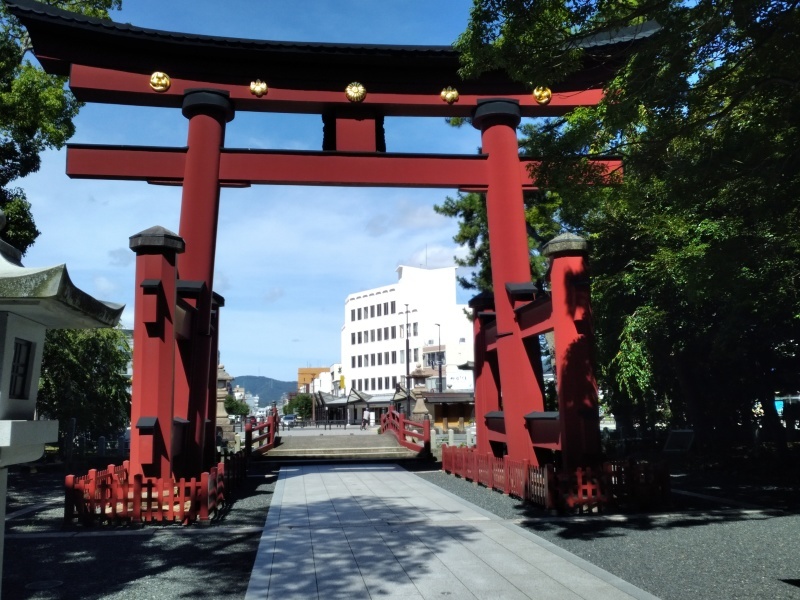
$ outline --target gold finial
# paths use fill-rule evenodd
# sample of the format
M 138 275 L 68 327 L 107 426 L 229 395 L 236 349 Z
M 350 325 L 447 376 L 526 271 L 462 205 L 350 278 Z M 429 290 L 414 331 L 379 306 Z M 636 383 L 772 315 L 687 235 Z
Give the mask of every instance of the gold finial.
M 166 73 L 157 71 L 152 73 L 149 83 L 150 87 L 155 91 L 160 93 L 165 92 L 170 88 L 171 84 L 170 77 Z
M 361 83 L 357 82 L 352 82 L 347 86 L 345 90 L 345 94 L 349 101 L 354 102 L 362 102 L 365 98 L 367 94 L 365 87 Z
M 459 92 L 454 88 L 450 86 L 444 88 L 441 92 L 441 97 L 443 101 L 449 104 L 452 104 L 458 101 L 459 97 Z
M 261 81 L 260 79 L 256 79 L 250 83 L 250 92 L 257 97 L 260 98 L 268 93 L 268 87 L 266 83 Z
M 537 86 L 533 91 L 533 96 L 537 103 L 544 105 L 548 104 L 551 100 L 552 94 L 551 90 L 547 87 L 543 86 Z

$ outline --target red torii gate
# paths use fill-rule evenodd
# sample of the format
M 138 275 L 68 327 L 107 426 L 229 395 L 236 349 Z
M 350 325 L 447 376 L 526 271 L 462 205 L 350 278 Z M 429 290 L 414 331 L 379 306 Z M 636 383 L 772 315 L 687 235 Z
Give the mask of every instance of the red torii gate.
M 494 451 L 539 464 L 534 447 L 562 450 L 566 465 L 577 466 L 594 460 L 599 451 L 596 387 L 586 345 L 591 335 L 587 290 L 574 287 L 585 283 L 585 249 L 562 243 L 552 253 L 550 314 L 535 318 L 538 330 L 555 329 L 562 374 L 569 372 L 576 385 L 559 376 L 559 421 L 563 435 L 554 442 L 551 431 L 537 442 L 537 426 L 528 426 L 532 412 L 544 414 L 538 349 L 533 353 L 523 320 L 541 304 L 519 292 L 531 281 L 522 193 L 532 185 L 529 172 L 532 161 L 519 158 L 516 128 L 522 117 L 557 116 L 579 106 L 595 105 L 602 97 L 601 87 L 613 71 L 608 56 L 626 47 L 643 32 L 633 29 L 594 43 L 587 51 L 585 69 L 553 89 L 537 88 L 534 93 L 496 72 L 468 82 L 458 80 L 458 54 L 449 47 L 386 46 L 269 42 L 172 33 L 80 16 L 29 0 L 4 0 L 28 31 L 38 60 L 48 72 L 69 76 L 70 88 L 81 101 L 180 108 L 189 122 L 186 148 L 69 145 L 66 170 L 69 177 L 140 180 L 183 186 L 179 235 L 157 227 L 131 237 L 131 248 L 137 253 L 131 469 L 148 477 L 195 476 L 213 463 L 216 401 L 216 355 L 219 309 L 225 302 L 212 291 L 220 187 L 275 184 L 457 188 L 486 192 L 493 271 L 492 329 L 483 317 L 476 319 L 476 354 L 480 373 L 475 391 L 480 443 L 499 442 Z M 323 117 L 323 150 L 318 152 L 225 149 L 225 127 L 238 111 L 317 113 Z M 482 155 L 401 154 L 386 152 L 383 130 L 385 116 L 469 117 L 481 132 Z M 608 171 L 622 168 L 618 160 L 600 161 Z M 502 424 L 487 429 L 493 418 Z

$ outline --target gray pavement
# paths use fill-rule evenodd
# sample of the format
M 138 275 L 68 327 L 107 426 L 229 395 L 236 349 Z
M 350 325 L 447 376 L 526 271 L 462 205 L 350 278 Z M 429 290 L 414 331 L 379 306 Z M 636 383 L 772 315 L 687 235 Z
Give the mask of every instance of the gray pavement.
M 481 509 L 395 465 L 366 464 L 310 466 L 286 466 L 281 469 L 258 548 L 245 599 L 376 598 L 428 599 L 451 595 L 461 598 L 636 599 L 651 599 L 656 597 L 515 525 Z

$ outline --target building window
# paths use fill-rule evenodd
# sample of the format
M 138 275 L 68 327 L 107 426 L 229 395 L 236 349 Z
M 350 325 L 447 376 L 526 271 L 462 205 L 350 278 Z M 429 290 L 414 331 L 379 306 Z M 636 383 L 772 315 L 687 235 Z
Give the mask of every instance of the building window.
M 413 324 L 413 336 L 418 336 L 418 324 L 419 323 L 415 322 Z
M 27 384 L 31 366 L 31 358 L 33 343 L 24 339 L 15 338 L 14 343 L 14 350 L 11 368 L 10 385 L 9 397 L 13 399 L 27 399 L 28 395 Z
M 362 319 L 362 310 L 363 309 L 359 308 L 357 310 L 357 319 L 360 320 Z
M 392 376 L 392 387 L 395 388 L 397 387 L 397 378 L 396 376 Z
M 364 356 L 364 366 L 367 367 L 369 366 L 369 356 L 370 355 L 366 354 Z
M 377 341 L 382 341 L 382 329 L 378 328 L 377 331 Z
M 384 354 L 384 360 L 385 364 L 389 364 L 389 353 L 387 350 Z
M 459 338 L 459 343 L 465 343 L 466 341 L 466 339 L 462 337 L 463 338 Z
M 351 345 L 354 345 L 356 342 L 356 336 L 355 332 L 352 332 L 351 335 Z
M 362 381 L 360 378 L 357 382 L 357 388 L 358 390 L 362 390 Z
M 390 305 L 391 313 L 391 314 L 395 314 L 396 310 L 396 306 L 395 301 L 391 301 Z
M 397 362 L 397 353 L 396 351 L 392 351 L 391 354 L 391 362 L 392 364 L 396 364 Z
M 362 367 L 362 356 L 360 355 L 357 357 L 358 361 L 358 367 Z
M 384 379 L 384 387 L 387 389 L 391 388 L 390 387 L 390 380 L 389 376 L 386 376 Z
M 384 308 L 384 314 L 387 315 L 389 314 L 388 306 L 388 302 L 386 302 L 383 304 Z
M 404 325 L 400 325 L 399 327 L 400 333 L 400 338 L 403 339 L 404 337 L 405 331 L 405 327 Z
M 392 339 L 396 339 L 396 326 L 392 326 L 391 329 L 391 337 Z
M 356 312 L 355 309 L 351 309 L 351 321 L 355 321 L 356 319 L 355 314 L 356 316 Z
M 376 356 L 373 352 L 373 354 L 371 354 L 371 360 L 370 364 L 371 366 L 375 366 L 376 364 Z
M 382 316 L 382 305 L 379 303 L 377 306 L 377 315 L 378 317 Z
M 351 358 L 351 368 L 355 368 L 356 366 L 356 358 L 357 357 L 353 356 Z
M 375 317 L 375 306 L 373 305 L 371 306 L 370 307 L 370 317 L 373 318 Z
M 378 366 L 381 366 L 383 364 L 382 359 L 383 356 L 382 353 L 378 353 L 377 356 L 377 362 Z
M 369 391 L 370 387 L 369 386 L 369 379 L 364 379 L 364 389 L 365 391 Z
M 405 351 L 403 350 L 402 349 L 399 353 L 399 359 L 401 364 L 405 364 Z
M 413 359 L 415 363 L 418 362 L 419 358 L 418 359 L 419 353 L 418 355 L 419 350 L 420 349 L 416 348 L 414 350 L 414 357 Z
M 375 331 L 374 329 L 370 331 L 370 340 L 371 342 L 375 342 Z
M 381 377 L 377 378 L 378 390 L 382 390 L 383 388 L 383 381 Z
M 371 385 L 373 390 L 377 389 L 376 388 L 376 382 L 375 378 L 372 378 L 371 381 Z
M 360 344 L 362 343 L 362 334 L 363 333 L 359 332 L 357 334 L 357 343 Z

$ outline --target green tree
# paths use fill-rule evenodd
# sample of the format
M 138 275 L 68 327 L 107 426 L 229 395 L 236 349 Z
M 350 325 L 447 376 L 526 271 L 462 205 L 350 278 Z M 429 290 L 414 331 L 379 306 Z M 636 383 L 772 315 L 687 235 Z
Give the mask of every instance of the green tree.
M 25 32 L 7 11 L 4 4 L 0 3 L 0 209 L 7 215 L 8 227 L 0 233 L 1 238 L 24 253 L 34 242 L 39 233 L 35 225 L 30 205 L 22 188 L 12 186 L 12 182 L 38 170 L 40 166 L 40 153 L 46 149 L 61 148 L 74 133 L 73 120 L 81 106 L 65 86 L 66 78 L 49 75 L 29 60 L 30 41 Z M 108 16 L 108 10 L 121 7 L 121 0 L 52 0 L 46 3 L 75 12 L 101 17 Z
M 224 404 L 227 414 L 232 415 L 238 415 L 245 416 L 249 414 L 250 408 L 246 402 L 237 399 L 232 394 L 228 394 L 225 399 Z
M 307 420 L 311 418 L 312 414 L 312 409 L 313 399 L 311 395 L 306 393 L 299 393 L 290 400 L 284 410 L 284 414 L 296 414 L 302 419 Z
M 512 0 L 476 0 L 469 27 L 456 43 L 463 54 L 463 73 L 470 77 L 499 67 L 518 80 L 558 88 L 559 82 L 581 68 L 599 30 L 636 26 L 655 19 L 661 29 L 635 46 L 622 44 L 599 54 L 594 44 L 594 60 L 604 60 L 617 71 L 600 106 L 576 110 L 562 118 L 542 120 L 521 128 L 523 153 L 544 159 L 532 176 L 557 204 L 555 214 L 562 227 L 587 235 L 592 243 L 593 292 L 601 379 L 612 411 L 628 425 L 651 426 L 657 420 L 691 424 L 705 441 L 751 423 L 754 402 L 762 401 L 766 425 L 776 431 L 775 392 L 798 390 L 800 235 L 797 230 L 800 162 L 797 140 L 800 74 L 798 37 L 800 12 L 795 4 L 756 0 L 685 3 L 649 0 L 619 3 Z M 626 176 L 614 188 L 600 188 L 599 174 L 589 167 L 588 157 L 623 156 Z
M 76 431 L 95 435 L 116 433 L 125 427 L 130 419 L 130 384 L 127 369 L 130 358 L 130 349 L 124 332 L 118 328 L 67 330 L 48 330 L 43 353 L 42 367 L 37 400 L 37 411 L 45 418 L 58 420 L 63 432 L 70 418 L 76 418 Z

